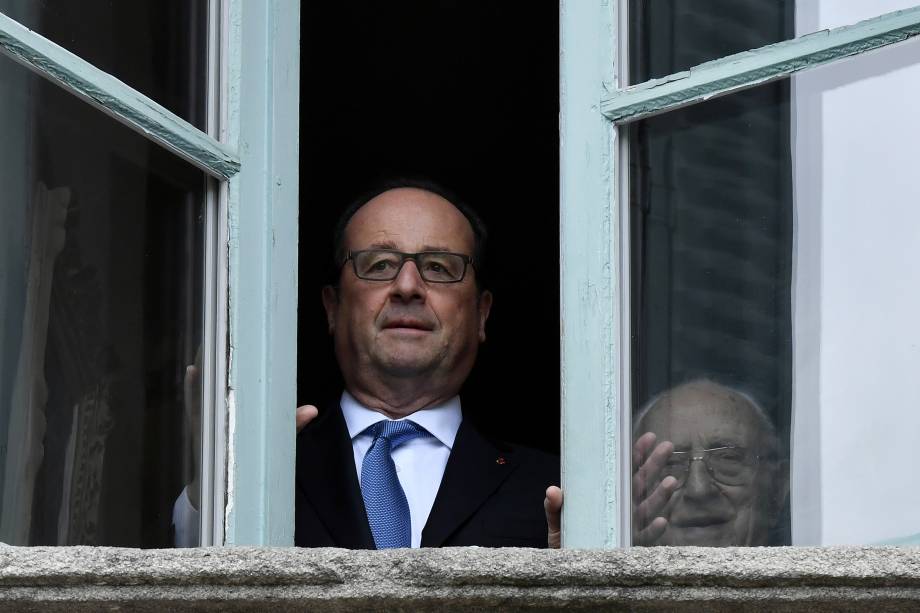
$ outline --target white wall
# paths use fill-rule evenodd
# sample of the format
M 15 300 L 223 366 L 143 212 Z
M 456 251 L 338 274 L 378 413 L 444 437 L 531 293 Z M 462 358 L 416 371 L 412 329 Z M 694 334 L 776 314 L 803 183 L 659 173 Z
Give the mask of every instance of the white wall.
M 796 76 L 794 80 L 793 129 L 796 212 L 794 311 L 793 540 L 795 544 L 862 544 L 920 534 L 920 302 L 920 77 L 920 41 L 915 40 Z M 917 0 L 802 0 L 797 8 L 797 30 L 801 33 L 852 23 L 879 13 L 910 7 Z

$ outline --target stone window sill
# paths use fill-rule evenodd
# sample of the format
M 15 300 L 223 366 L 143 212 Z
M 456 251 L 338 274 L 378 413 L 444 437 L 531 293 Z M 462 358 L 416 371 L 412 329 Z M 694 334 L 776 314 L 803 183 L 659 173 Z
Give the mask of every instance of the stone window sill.
M 604 609 L 718 611 L 727 610 L 816 611 L 900 611 L 920 608 L 920 548 L 856 547 L 822 548 L 639 548 L 627 550 L 546 550 L 465 548 L 420 550 L 356 551 L 336 549 L 254 548 L 237 547 L 166 550 L 78 547 L 4 547 L 0 547 L 0 608 L 25 611 L 144 610 L 253 610 L 270 604 L 274 610 L 326 610 L 385 609 L 424 610 L 501 608 L 506 609 L 547 609 L 567 606 Z

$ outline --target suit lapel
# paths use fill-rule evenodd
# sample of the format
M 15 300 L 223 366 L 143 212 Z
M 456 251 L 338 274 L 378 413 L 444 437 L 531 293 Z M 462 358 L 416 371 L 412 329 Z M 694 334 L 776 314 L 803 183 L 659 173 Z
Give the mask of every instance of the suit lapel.
M 503 456 L 497 448 L 483 437 L 464 420 L 459 429 L 434 503 L 422 534 L 421 547 L 441 547 L 446 539 L 488 499 L 517 467 L 513 456 Z
M 356 472 L 352 445 L 341 410 L 337 404 L 328 407 L 324 413 L 300 435 L 307 438 L 298 447 L 298 464 L 297 477 L 301 491 L 315 511 L 337 546 L 352 549 L 375 549 L 374 542 L 369 527 Z

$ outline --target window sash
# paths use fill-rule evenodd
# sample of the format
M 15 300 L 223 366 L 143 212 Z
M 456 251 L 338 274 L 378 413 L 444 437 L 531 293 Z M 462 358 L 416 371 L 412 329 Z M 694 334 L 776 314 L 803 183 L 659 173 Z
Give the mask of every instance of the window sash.
M 615 91 L 605 96 L 601 103 L 602 112 L 611 121 L 619 125 L 660 114 L 789 76 L 794 73 L 834 62 L 858 54 L 907 40 L 920 34 L 920 5 L 911 9 L 892 12 L 851 25 L 804 35 L 800 37 L 717 59 L 680 72 Z
M 614 126 L 599 112 L 598 102 L 606 92 L 605 85 L 616 84 L 615 47 L 616 2 L 584 2 L 580 0 L 562 0 L 560 7 L 560 152 L 561 368 L 562 484 L 566 499 L 563 509 L 562 540 L 564 548 L 614 547 L 620 544 L 619 515 L 621 509 L 619 475 L 621 448 L 620 418 L 625 414 L 619 402 L 622 367 L 616 304 L 620 279 L 615 214 L 616 173 L 612 171 L 616 138 Z
M 224 0 L 227 37 L 227 142 L 239 144 L 241 172 L 225 184 L 228 194 L 228 295 L 229 360 L 226 402 L 228 415 L 226 545 L 293 546 L 295 445 L 294 410 L 296 405 L 299 167 L 300 0 L 273 0 L 255 3 L 248 0 Z
M 627 1 L 582 3 L 560 1 L 561 52 L 560 57 L 560 166 L 562 361 L 562 478 L 567 500 L 563 512 L 563 547 L 622 547 L 630 544 L 630 389 L 628 151 L 622 124 L 694 104 L 920 35 L 920 7 L 890 13 L 846 27 L 819 32 L 705 63 L 688 71 L 627 87 Z
M 214 177 L 224 181 L 239 172 L 240 158 L 234 150 L 201 131 L 151 99 L 79 57 L 6 16 L 0 12 L 0 50 L 12 59 L 99 109 L 143 136 L 160 145 Z
M 296 398 L 296 356 L 299 79 L 299 4 L 297 0 L 249 2 L 242 0 L 210 0 L 209 135 L 109 74 L 0 13 L 0 51 L 214 177 L 208 189 L 203 372 L 202 544 L 293 545 L 294 409 Z

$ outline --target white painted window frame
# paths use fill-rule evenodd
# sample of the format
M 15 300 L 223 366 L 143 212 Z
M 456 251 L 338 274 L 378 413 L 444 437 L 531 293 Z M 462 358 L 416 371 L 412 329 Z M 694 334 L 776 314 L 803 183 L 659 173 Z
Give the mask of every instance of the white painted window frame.
M 567 498 L 563 513 L 563 546 L 573 548 L 609 548 L 630 545 L 631 393 L 629 388 L 630 342 L 628 163 L 623 127 L 628 123 L 729 94 L 920 35 L 920 6 L 879 16 L 850 26 L 827 30 L 707 62 L 689 70 L 627 87 L 626 0 L 560 0 L 560 227 L 562 355 L 561 384 L 563 460 L 562 483 Z
M 296 399 L 296 341 L 299 83 L 299 3 L 294 0 L 215 0 L 213 14 L 221 16 L 220 98 L 209 106 L 220 109 L 220 122 L 207 135 L 111 76 L 0 14 L 0 51 L 204 170 L 217 182 L 210 192 L 208 261 L 205 381 L 212 410 L 209 432 L 211 509 L 204 513 L 206 544 L 290 545 L 293 541 L 294 434 L 291 415 Z M 629 442 L 628 261 L 626 190 L 619 125 L 692 104 L 920 34 L 920 7 L 710 62 L 689 71 L 631 87 L 621 87 L 623 1 L 560 1 L 560 173 L 562 361 L 563 483 L 566 493 L 563 540 L 565 547 L 614 547 L 628 544 L 628 490 Z
M 299 39 L 300 3 L 296 0 L 210 0 L 208 128 L 203 132 L 121 81 L 0 13 L 0 52 L 209 174 L 207 201 L 204 291 L 202 486 L 201 532 L 203 545 L 293 545 L 294 430 L 292 417 L 296 399 L 296 349 L 299 129 Z

